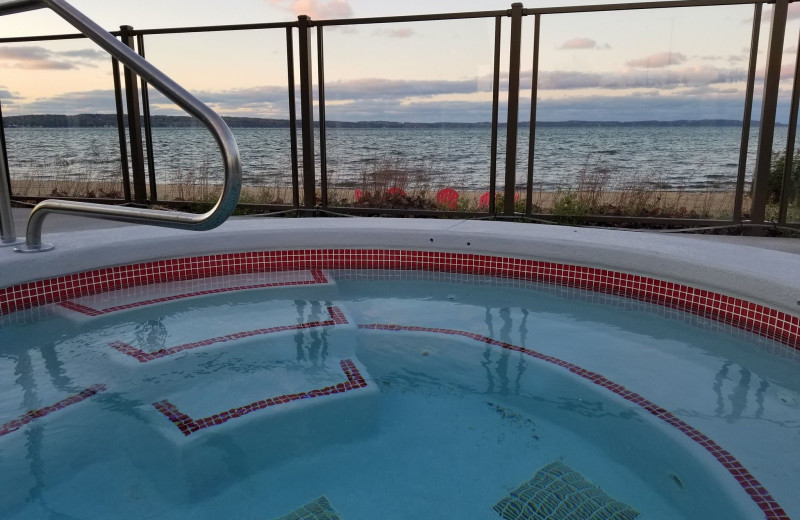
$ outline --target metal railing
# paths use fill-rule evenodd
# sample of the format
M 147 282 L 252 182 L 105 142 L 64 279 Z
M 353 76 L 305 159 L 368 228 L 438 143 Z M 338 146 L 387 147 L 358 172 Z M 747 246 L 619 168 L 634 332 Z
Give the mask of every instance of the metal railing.
M 768 183 L 772 157 L 783 45 L 789 4 L 796 0 L 663 0 L 647 2 L 541 8 L 524 8 L 522 4 L 514 4 L 507 10 L 327 20 L 314 20 L 302 15 L 295 22 L 167 28 L 138 30 L 126 25 L 113 34 L 144 56 L 144 38 L 149 35 L 285 29 L 291 166 L 291 204 L 265 204 L 260 206 L 269 211 L 292 210 L 299 213 L 335 212 L 345 214 L 437 215 L 554 220 L 557 216 L 535 212 L 532 195 L 536 174 L 535 161 L 540 38 L 541 28 L 549 16 L 581 13 L 745 5 L 753 6 L 753 17 L 734 201 L 730 219 L 651 217 L 609 215 L 585 215 L 576 220 L 630 224 L 692 226 L 739 226 L 762 227 L 767 225 Z M 324 30 L 330 27 L 468 19 L 494 20 L 491 138 L 487 211 L 469 212 L 331 206 L 329 202 L 325 85 Z M 125 201 L 140 203 L 159 203 L 155 179 L 147 83 L 153 81 L 131 66 L 124 76 L 125 102 L 118 64 L 113 63 Z M 533 48 L 530 120 L 527 169 L 522 183 L 518 183 L 516 156 L 519 126 L 521 53 L 524 17 L 533 17 Z M 766 70 L 761 98 L 761 112 L 749 215 L 742 208 L 747 191 L 746 170 L 763 4 L 772 4 Z M 787 223 L 788 196 L 800 93 L 799 58 L 793 88 L 784 177 L 778 224 L 800 228 L 800 223 Z M 508 62 L 507 117 L 505 122 L 499 121 L 500 77 L 501 63 Z M 79 38 L 83 35 L 64 34 L 38 37 L 0 38 L 0 43 L 24 42 Z M 498 144 L 501 126 L 505 127 L 505 168 L 498 174 Z M 515 191 L 520 184 L 524 185 L 526 199 L 525 212 L 515 212 Z M 315 86 L 318 110 L 319 151 L 315 150 L 315 125 L 314 108 Z M 494 207 L 500 178 L 503 182 L 503 204 L 501 208 Z M 299 98 L 300 120 L 300 144 L 297 140 L 296 94 Z M 500 33 L 503 19 L 510 21 L 508 37 L 505 41 Z M 130 145 L 128 152 L 125 133 L 125 112 Z M 294 69 L 299 69 L 299 85 L 295 84 Z M 504 57 L 500 51 L 504 43 L 509 51 Z M 141 82 L 139 86 L 131 70 L 139 74 Z M 312 36 L 316 36 L 316 49 L 312 45 Z M 312 80 L 316 64 L 316 86 Z M 10 4 L 27 4 L 31 2 L 15 1 Z M 128 172 L 128 156 L 133 172 Z
M 46 251 L 54 247 L 41 242 L 42 223 L 48 214 L 56 213 L 189 230 L 205 230 L 214 228 L 223 223 L 236 207 L 241 187 L 241 162 L 237 145 L 232 133 L 221 117 L 176 83 L 64 0 L 2 0 L 0 4 L 0 15 L 15 13 L 43 8 L 49 8 L 142 78 L 187 112 L 196 118 L 211 131 L 221 151 L 224 169 L 224 183 L 220 198 L 211 210 L 201 215 L 179 212 L 167 212 L 155 210 L 59 200 L 46 200 L 36 205 L 29 217 L 25 245 L 15 247 L 15 251 L 24 252 Z M 10 207 L 8 200 L 0 200 L 0 206 Z M 0 170 L 0 174 L 8 173 Z

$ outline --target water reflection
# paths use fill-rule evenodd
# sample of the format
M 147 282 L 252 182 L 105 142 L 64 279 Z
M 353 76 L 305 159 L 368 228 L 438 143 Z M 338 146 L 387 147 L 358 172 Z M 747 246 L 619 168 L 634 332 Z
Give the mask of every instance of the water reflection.
M 770 385 L 766 380 L 752 374 L 751 371 L 730 361 L 726 361 L 716 373 L 712 388 L 716 395 L 716 407 L 713 414 L 717 417 L 725 418 L 728 423 L 734 423 L 744 417 L 748 404 L 751 392 L 754 392 L 754 399 L 757 406 L 753 416 L 761 419 L 765 411 L 764 402 L 765 394 Z M 755 385 L 758 380 L 755 390 L 751 389 L 751 384 Z
M 527 367 L 526 356 L 520 353 L 487 345 L 483 352 L 481 364 L 484 370 L 486 378 L 486 392 L 504 395 L 520 395 L 521 381 Z M 522 317 L 520 321 L 518 331 L 521 338 L 527 338 L 527 326 L 528 312 L 523 309 L 514 309 L 506 307 L 496 309 L 486 306 L 484 321 L 487 327 L 489 337 L 495 338 L 510 345 L 514 343 L 512 336 L 514 323 L 513 316 L 513 311 L 518 310 L 522 312 Z M 492 311 L 496 311 L 499 322 L 499 331 L 495 334 L 494 316 Z M 516 365 L 509 359 L 515 355 L 517 359 Z M 492 354 L 498 352 L 498 359 L 494 360 Z
M 41 346 L 40 350 L 45 363 L 45 368 L 50 377 L 53 386 L 62 391 L 73 391 L 75 388 L 71 380 L 67 375 L 63 362 L 59 358 L 56 352 L 55 343 L 51 342 Z
M 146 322 L 137 325 L 134 332 L 136 344 L 138 348 L 146 352 L 155 352 L 160 350 L 166 348 L 166 341 L 168 334 L 167 329 L 163 322 L 165 318 L 161 317 L 160 318 L 147 320 Z
M 328 356 L 329 346 L 329 335 L 327 327 L 315 327 L 307 329 L 298 329 L 294 335 L 296 354 L 296 362 L 301 363 L 308 362 L 311 368 L 322 368 Z M 321 302 L 317 301 L 311 302 L 304 300 L 294 300 L 294 306 L 297 312 L 296 320 L 298 325 L 306 323 L 325 321 L 329 319 L 328 308 L 331 304 L 330 302 Z

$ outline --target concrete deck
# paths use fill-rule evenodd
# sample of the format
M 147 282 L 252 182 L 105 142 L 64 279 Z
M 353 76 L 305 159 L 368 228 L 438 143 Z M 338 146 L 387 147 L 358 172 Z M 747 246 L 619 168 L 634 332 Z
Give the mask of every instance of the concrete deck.
M 800 234 L 796 237 L 755 237 L 699 234 L 686 232 L 687 233 L 670 233 L 668 234 L 705 241 L 725 243 L 735 245 L 742 245 L 796 254 L 800 255 Z M 46 218 L 42 234 L 72 231 L 81 231 L 129 226 L 129 224 L 91 218 L 60 215 L 51 215 Z M 27 220 L 30 210 L 23 208 L 13 208 L 14 221 L 18 237 L 24 237 Z M 233 220 L 259 218 L 263 217 L 230 217 Z M 635 233 L 645 232 L 647 233 L 662 234 L 655 231 L 638 231 L 629 231 Z

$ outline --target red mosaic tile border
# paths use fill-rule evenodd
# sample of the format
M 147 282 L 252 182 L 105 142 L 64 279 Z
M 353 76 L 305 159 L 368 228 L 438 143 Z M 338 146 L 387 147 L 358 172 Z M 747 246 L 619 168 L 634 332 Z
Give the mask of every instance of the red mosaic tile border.
M 77 303 L 71 300 L 60 302 L 59 305 L 68 309 L 90 316 L 98 316 L 114 312 L 160 303 L 194 297 L 243 290 L 291 286 L 308 285 L 327 284 L 328 280 L 320 270 L 309 270 L 314 280 L 277 282 L 218 288 L 174 295 L 146 300 L 123 305 L 114 306 L 102 309 L 97 309 Z
M 28 411 L 17 419 L 11 421 L 0 426 L 0 437 L 13 432 L 32 421 L 45 416 L 91 397 L 102 391 L 106 390 L 105 384 L 96 384 L 87 388 L 75 395 L 68 397 L 49 406 L 35 410 Z
M 186 436 L 203 429 L 222 424 L 232 419 L 238 418 L 263 409 L 303 399 L 308 399 L 341 393 L 365 387 L 368 385 L 351 359 L 340 360 L 340 365 L 348 381 L 318 389 L 294 394 L 288 394 L 257 401 L 241 407 L 233 408 L 223 412 L 199 419 L 194 419 L 182 412 L 173 404 L 166 399 L 151 404 L 164 415 Z
M 132 357 L 143 363 L 175 354 L 179 352 L 219 343 L 243 338 L 288 331 L 336 325 L 349 324 L 342 311 L 337 306 L 330 306 L 327 310 L 331 318 L 330 320 L 308 322 L 300 324 L 270 327 L 248 331 L 238 332 L 190 343 L 183 344 L 167 348 L 163 348 L 153 352 L 146 352 L 125 342 L 119 341 L 110 342 L 109 346 L 122 353 Z
M 572 363 L 523 347 L 500 341 L 476 333 L 444 328 L 435 328 L 389 324 L 365 324 L 357 326 L 361 329 L 388 331 L 423 332 L 465 337 L 482 343 L 521 353 L 566 369 L 572 373 L 608 390 L 628 401 L 639 406 L 657 418 L 676 428 L 693 441 L 701 446 L 715 458 L 736 480 L 744 490 L 764 513 L 767 520 L 790 520 L 786 513 L 766 489 L 733 455 L 707 436 L 670 412 L 636 393 L 606 378 L 598 373 L 590 371 Z
M 800 349 L 800 317 L 742 299 L 655 278 L 596 268 L 534 260 L 462 253 L 400 250 L 344 249 L 268 251 L 212 255 L 156 261 L 101 269 L 17 285 L 0 289 L 0 315 L 50 303 L 58 303 L 80 297 L 107 291 L 156 283 L 246 273 L 291 270 L 353 269 L 420 270 L 496 277 L 565 286 L 621 296 L 677 309 L 724 323 Z

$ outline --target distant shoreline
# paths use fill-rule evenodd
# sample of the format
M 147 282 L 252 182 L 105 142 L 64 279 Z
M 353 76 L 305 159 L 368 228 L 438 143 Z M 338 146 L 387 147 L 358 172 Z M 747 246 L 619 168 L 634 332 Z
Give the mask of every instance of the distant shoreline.
M 82 114 L 74 115 L 42 114 L 36 115 L 4 116 L 3 121 L 5 128 L 95 128 L 110 127 L 117 128 L 117 114 Z M 698 120 L 684 120 L 664 121 L 658 120 L 636 121 L 537 121 L 538 128 L 559 127 L 573 128 L 612 127 L 742 127 L 742 121 L 725 119 L 702 119 Z M 458 123 L 454 122 L 436 122 L 432 123 L 377 121 L 326 121 L 326 128 L 385 128 L 392 129 L 417 128 L 491 128 L 491 122 Z M 224 116 L 222 117 L 231 128 L 289 128 L 290 124 L 289 120 L 260 118 Z M 159 128 L 185 128 L 202 126 L 195 119 L 188 116 L 175 116 L 153 115 L 151 119 L 151 126 Z M 529 122 L 519 122 L 519 128 L 529 128 Z M 759 125 L 759 121 L 752 121 L 751 126 L 756 129 Z M 779 127 L 786 127 L 784 123 L 775 123 Z M 500 123 L 499 128 L 505 128 L 506 124 Z M 300 120 L 295 124 L 300 128 Z

